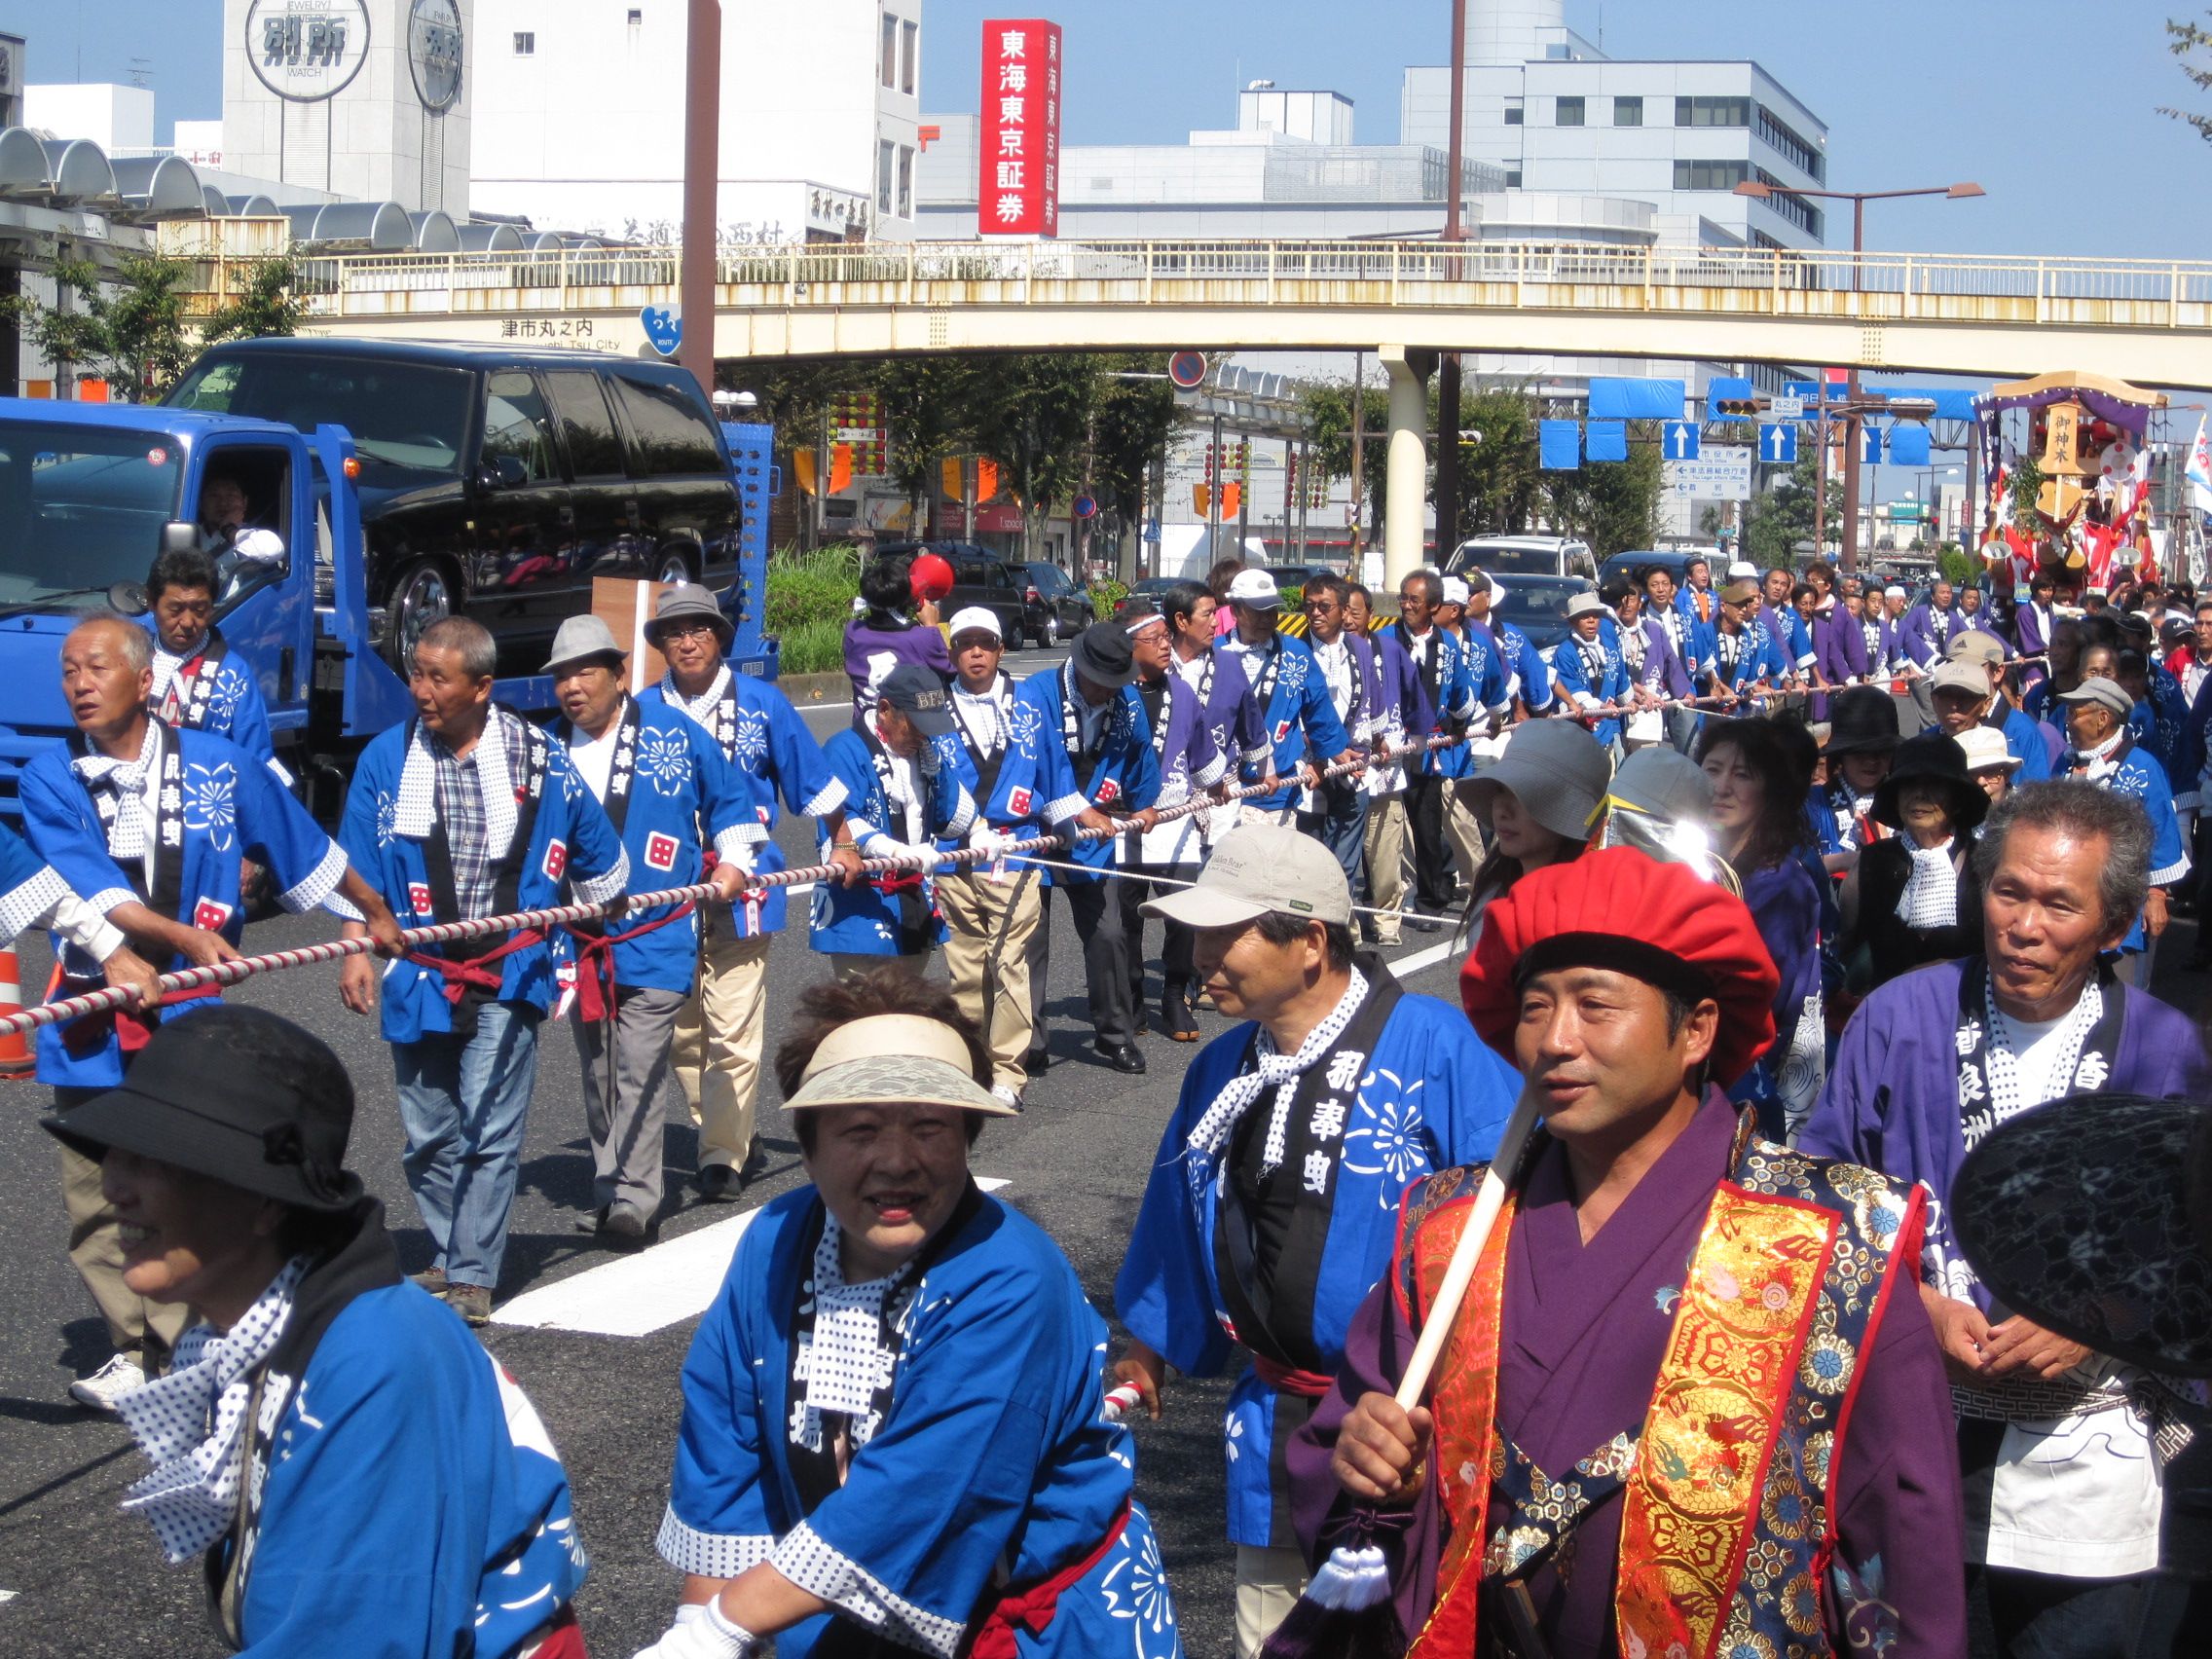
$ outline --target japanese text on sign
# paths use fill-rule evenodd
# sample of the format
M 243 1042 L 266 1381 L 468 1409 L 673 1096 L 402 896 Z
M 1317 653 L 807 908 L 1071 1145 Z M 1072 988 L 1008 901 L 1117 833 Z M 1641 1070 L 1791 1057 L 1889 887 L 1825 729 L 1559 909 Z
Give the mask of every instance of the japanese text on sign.
M 992 19 L 982 24 L 982 139 L 978 154 L 978 232 L 984 236 L 1056 237 L 1062 59 L 1060 27 L 1044 19 Z

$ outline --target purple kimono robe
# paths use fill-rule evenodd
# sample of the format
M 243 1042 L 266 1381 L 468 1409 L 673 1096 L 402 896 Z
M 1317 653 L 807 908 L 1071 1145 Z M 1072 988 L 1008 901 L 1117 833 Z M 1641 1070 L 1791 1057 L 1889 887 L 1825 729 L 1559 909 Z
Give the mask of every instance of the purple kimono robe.
M 1839 605 L 1834 610 L 1819 619 L 1815 624 L 1816 653 L 1821 670 L 1830 682 L 1838 686 L 1862 681 L 1874 671 L 1862 619 L 1851 614 Z
M 1673 1327 L 1676 1299 L 1717 1183 L 1729 1174 L 1736 1112 L 1712 1093 L 1591 1241 L 1582 1241 L 1564 1149 L 1549 1142 L 1533 1163 L 1509 1238 L 1496 1401 L 1497 1424 L 1542 1469 L 1560 1479 L 1615 1434 L 1642 1423 Z M 1902 1282 L 1860 1362 L 1862 1373 L 1830 1495 L 1841 1567 L 1894 1612 L 1895 1632 L 1885 1659 L 1953 1659 L 1968 1651 L 1960 1494 L 1947 1384 L 1932 1328 Z M 1310 1560 L 1319 1561 L 1351 1510 L 1327 1464 L 1344 1418 L 1366 1391 L 1394 1391 L 1416 1339 L 1386 1280 L 1364 1303 L 1350 1329 L 1336 1387 L 1286 1449 L 1296 1530 Z M 1590 1509 L 1574 1537 L 1575 1572 L 1566 1587 L 1550 1564 L 1531 1574 L 1529 1585 L 1553 1659 L 1616 1659 L 1613 1604 L 1623 1501 L 1617 1492 Z M 1433 1604 L 1442 1541 L 1433 1480 L 1423 1484 L 1403 1533 L 1385 1528 L 1378 1539 L 1391 1560 L 1396 1608 L 1404 1629 L 1418 1632 Z M 1841 1633 L 1878 1610 L 1839 1606 L 1832 1578 L 1821 1590 L 1825 1621 L 1839 1653 L 1853 1650 Z
M 2047 653 L 2054 619 L 2046 609 L 2030 602 L 2015 605 L 2011 613 L 2012 641 L 2020 657 L 2040 657 Z M 2039 661 L 2023 664 L 2018 672 L 2023 694 L 2047 678 L 2047 664 Z
M 1896 1178 L 1920 1181 L 1931 1191 L 1924 1243 L 1924 1277 L 1942 1284 L 1944 1266 L 1956 1252 L 1947 1207 L 1949 1191 L 1966 1152 L 1960 1110 L 1958 1017 L 1963 960 L 1933 964 L 1876 988 L 1854 1014 L 1839 1042 L 1820 1104 L 1800 1133 L 1797 1149 L 1812 1156 L 1846 1159 Z M 2206 1061 L 2194 1020 L 2143 991 L 2115 984 L 2125 1000 L 2119 1046 L 2101 1088 L 2169 1098 L 2202 1099 L 2207 1086 Z M 1987 1310 L 1987 1292 L 1976 1287 L 1976 1298 Z
M 939 673 L 949 683 L 954 674 L 944 634 L 938 627 L 914 623 L 900 629 L 880 628 L 865 617 L 848 622 L 844 632 L 844 667 L 853 686 L 853 725 L 856 730 L 865 729 L 877 699 L 877 688 L 888 675 L 899 667 L 917 664 Z

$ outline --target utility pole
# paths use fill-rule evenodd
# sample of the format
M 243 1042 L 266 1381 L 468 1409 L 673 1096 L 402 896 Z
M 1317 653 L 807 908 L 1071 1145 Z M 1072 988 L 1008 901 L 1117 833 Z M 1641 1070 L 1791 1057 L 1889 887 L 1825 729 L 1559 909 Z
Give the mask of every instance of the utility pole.
M 715 387 L 715 306 L 717 266 L 721 10 L 719 0 L 689 0 L 686 45 L 682 249 L 679 284 L 682 324 L 678 357 L 711 401 Z
M 1459 496 L 1458 436 L 1461 397 L 1461 365 L 1458 353 L 1448 351 L 1441 358 L 1439 372 L 1439 404 L 1435 483 L 1438 555 L 1441 562 L 1457 540 Z M 1466 0 L 1453 0 L 1446 208 L 1443 241 L 1456 245 L 1463 234 L 1461 219 L 1465 65 Z M 1456 266 L 1448 260 L 1448 274 L 1456 275 Z
M 1208 564 L 1218 562 L 1222 556 L 1219 545 L 1219 537 L 1223 519 L 1222 504 L 1226 476 L 1226 459 L 1223 449 L 1223 418 L 1217 411 L 1212 420 L 1212 440 L 1207 470 L 1208 486 Z
M 1350 469 L 1349 557 L 1347 561 L 1347 573 L 1355 580 L 1364 580 L 1363 535 L 1364 510 L 1363 467 L 1365 430 L 1364 408 L 1364 352 L 1356 352 L 1352 396 L 1352 444 Z

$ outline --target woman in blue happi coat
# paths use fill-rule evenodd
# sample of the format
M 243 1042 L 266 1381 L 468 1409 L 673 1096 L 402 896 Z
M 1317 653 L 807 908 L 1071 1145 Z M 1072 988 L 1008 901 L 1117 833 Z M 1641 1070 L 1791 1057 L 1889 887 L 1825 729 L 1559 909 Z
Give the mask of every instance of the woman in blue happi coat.
M 771 1202 L 745 1235 L 683 1368 L 683 1413 L 659 1553 L 686 1575 L 675 1625 L 638 1659 L 746 1659 L 772 1646 L 779 1659 L 847 1659 L 914 1651 L 949 1659 L 1178 1659 L 1174 1609 L 1148 1515 L 1132 1498 L 1133 1441 L 1104 1404 L 1106 1330 L 1061 1251 L 1034 1224 L 974 1185 L 968 1149 L 985 1119 L 1014 1114 L 988 1091 L 990 1060 L 944 989 L 881 970 L 855 981 L 814 986 L 801 1001 L 802 1023 L 777 1059 L 812 1185 Z

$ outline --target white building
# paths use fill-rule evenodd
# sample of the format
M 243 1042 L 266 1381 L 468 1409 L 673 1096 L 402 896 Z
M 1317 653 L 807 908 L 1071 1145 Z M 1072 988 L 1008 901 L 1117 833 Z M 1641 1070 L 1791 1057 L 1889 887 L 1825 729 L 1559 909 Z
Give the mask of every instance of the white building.
M 483 212 L 526 215 L 537 225 L 674 240 L 682 219 L 687 8 L 683 0 L 474 0 L 475 136 L 471 201 Z M 913 236 L 923 36 L 921 0 L 818 0 L 809 6 L 725 6 L 721 44 L 719 222 L 726 239 L 762 241 Z
M 155 93 L 148 88 L 111 84 L 38 84 L 24 87 L 22 125 L 66 139 L 81 139 L 97 145 L 107 153 L 149 151 L 155 144 Z
M 1752 246 L 1819 246 L 1827 240 L 1820 203 L 1786 194 L 1759 201 L 1732 194 L 1736 184 L 1755 180 L 1784 190 L 1825 186 L 1826 124 L 1757 64 L 1750 61 L 1614 61 L 1564 25 L 1564 0 L 1493 0 L 1469 10 L 1463 138 L 1466 156 L 1503 170 L 1509 187 L 1541 193 L 1590 193 L 1649 201 L 1664 222 L 1706 223 L 1726 240 Z M 1449 68 L 1419 66 L 1406 70 L 1401 92 L 1401 142 L 1442 145 L 1449 143 Z
M 477 0 L 224 0 L 223 166 L 233 172 L 367 202 L 393 200 L 412 212 L 443 211 L 459 222 L 469 210 L 471 102 L 470 14 Z

